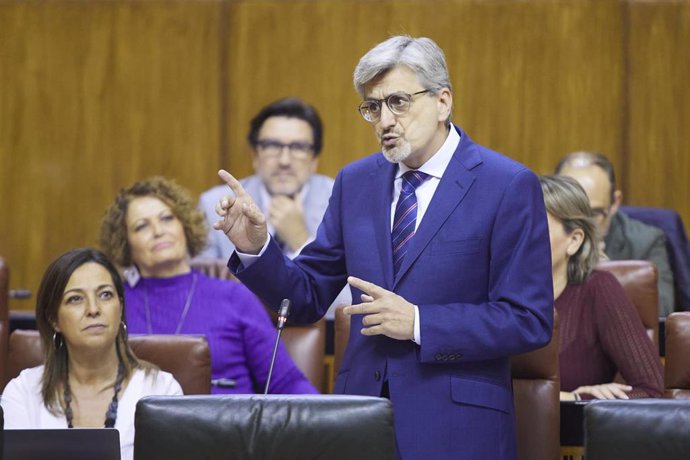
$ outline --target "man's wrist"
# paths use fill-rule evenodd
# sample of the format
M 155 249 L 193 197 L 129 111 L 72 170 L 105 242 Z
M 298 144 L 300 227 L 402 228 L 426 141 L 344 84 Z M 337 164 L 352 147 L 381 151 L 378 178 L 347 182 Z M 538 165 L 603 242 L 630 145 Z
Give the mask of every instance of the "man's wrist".
M 235 251 L 239 259 L 243 266 L 246 268 L 253 264 L 260 256 L 264 254 L 270 242 L 270 235 L 267 235 L 266 241 L 260 249 L 257 254 L 246 253 L 242 251 L 235 247 Z

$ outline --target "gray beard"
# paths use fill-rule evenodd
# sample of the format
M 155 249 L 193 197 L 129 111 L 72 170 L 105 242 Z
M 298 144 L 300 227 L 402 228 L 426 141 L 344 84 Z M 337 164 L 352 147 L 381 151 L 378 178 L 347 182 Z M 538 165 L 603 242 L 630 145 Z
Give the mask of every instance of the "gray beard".
M 404 139 L 399 146 L 394 148 L 388 149 L 382 149 L 383 156 L 390 162 L 396 164 L 404 161 L 410 156 L 412 152 L 410 143 Z

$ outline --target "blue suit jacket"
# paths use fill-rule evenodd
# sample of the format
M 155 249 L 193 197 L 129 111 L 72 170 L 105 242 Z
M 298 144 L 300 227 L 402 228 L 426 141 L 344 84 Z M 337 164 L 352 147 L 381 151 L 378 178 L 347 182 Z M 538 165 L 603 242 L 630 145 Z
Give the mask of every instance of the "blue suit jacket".
M 338 175 L 326 214 L 314 241 L 293 261 L 283 257 L 274 241 L 256 262 L 245 269 L 235 254 L 228 263 L 231 270 L 268 304 L 277 306 L 285 296 L 294 302 L 290 321 L 309 322 L 319 318 L 346 281 L 346 275 L 353 275 L 391 290 L 420 307 L 421 346 L 381 336 L 367 337 L 360 334 L 361 316 L 353 316 L 349 344 L 336 380 L 336 392 L 378 396 L 386 379 L 394 407 L 396 437 L 399 453 L 404 458 L 426 458 L 511 459 L 515 457 L 515 433 L 509 357 L 548 344 L 552 331 L 553 301 L 549 238 L 541 188 L 535 175 L 522 165 L 476 144 L 462 133 L 461 141 L 441 180 L 410 247 L 397 278 L 393 276 L 390 224 L 392 189 L 396 167 L 378 153 L 346 166 Z M 361 292 L 355 291 L 352 298 L 358 299 Z

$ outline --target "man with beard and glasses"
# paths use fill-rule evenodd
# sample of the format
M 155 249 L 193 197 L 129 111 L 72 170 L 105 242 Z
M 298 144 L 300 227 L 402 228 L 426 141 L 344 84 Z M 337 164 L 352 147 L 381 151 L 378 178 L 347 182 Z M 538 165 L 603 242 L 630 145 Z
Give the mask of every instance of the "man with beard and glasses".
M 444 52 L 430 39 L 395 36 L 374 47 L 361 58 L 354 72 L 354 85 L 363 99 L 358 111 L 373 128 L 383 150 L 346 166 L 336 179 L 330 203 L 314 241 L 307 245 L 295 260 L 286 259 L 267 230 L 267 218 L 238 181 L 226 171 L 218 172 L 234 194 L 219 200 L 215 209 L 221 218 L 215 225 L 237 246 L 227 266 L 268 305 L 278 305 L 283 297 L 292 299 L 292 322 L 317 321 L 346 282 L 359 303 L 344 308 L 352 323 L 349 341 L 336 382 L 336 393 L 389 397 L 393 404 L 397 454 L 401 458 L 430 458 L 515 459 L 516 447 L 510 357 L 544 346 L 550 340 L 553 322 L 553 294 L 548 226 L 539 180 L 527 167 L 473 142 L 466 133 L 450 122 L 453 98 Z
M 674 277 L 669 261 L 664 232 L 660 229 L 646 224 L 619 211 L 623 198 L 622 191 L 617 188 L 615 171 L 612 163 L 605 155 L 595 152 L 577 151 L 564 156 L 555 168 L 555 174 L 572 177 L 582 186 L 588 196 L 600 239 L 600 249 L 604 257 L 613 260 L 647 260 L 656 264 L 658 276 L 657 280 L 658 284 L 659 316 L 667 316 L 674 311 Z
M 262 108 L 256 116 L 251 120 L 248 141 L 252 151 L 252 159 L 255 175 L 242 179 L 241 184 L 267 218 L 268 230 L 288 257 L 294 258 L 305 244 L 313 238 L 326 209 L 334 181 L 329 177 L 315 173 L 322 147 L 323 126 L 316 109 L 297 98 L 292 97 L 276 101 Z M 209 227 L 208 246 L 199 256 L 203 258 L 229 258 L 234 249 L 233 244 L 223 235 L 213 230 L 212 225 L 217 219 L 214 206 L 227 192 L 227 186 L 219 185 L 201 194 L 199 207 L 206 215 Z

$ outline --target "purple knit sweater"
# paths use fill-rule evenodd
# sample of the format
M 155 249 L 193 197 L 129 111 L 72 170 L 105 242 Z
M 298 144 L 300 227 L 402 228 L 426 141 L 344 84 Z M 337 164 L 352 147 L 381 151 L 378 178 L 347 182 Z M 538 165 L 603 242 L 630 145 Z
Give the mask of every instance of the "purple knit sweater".
M 633 389 L 627 394 L 631 398 L 660 397 L 663 391 L 663 372 L 657 352 L 647 334 L 635 308 L 614 276 L 607 272 L 595 270 L 582 284 L 568 285 L 554 303 L 560 319 L 559 333 L 560 337 L 559 365 L 562 391 L 572 391 L 580 386 L 612 383 L 617 370 Z M 583 399 L 591 399 L 590 395 L 583 395 Z
M 234 379 L 237 386 L 229 389 L 212 387 L 212 393 L 252 393 L 263 392 L 268 373 L 276 332 L 267 312 L 258 299 L 243 284 L 208 277 L 195 270 L 189 273 L 168 278 L 142 278 L 134 288 L 126 285 L 125 298 L 128 332 L 135 333 L 174 334 L 181 321 L 182 314 L 195 276 L 196 284 L 187 314 L 181 325 L 180 334 L 205 335 L 208 341 L 211 355 L 212 378 Z M 318 393 L 294 364 L 281 342 L 279 347 L 268 393 L 287 394 Z M 150 331 L 148 324 L 145 305 L 147 296 L 150 314 Z

